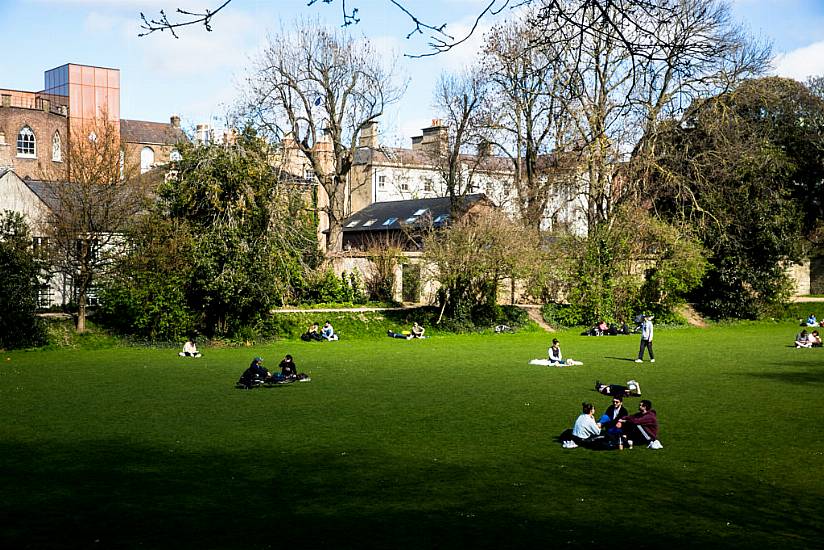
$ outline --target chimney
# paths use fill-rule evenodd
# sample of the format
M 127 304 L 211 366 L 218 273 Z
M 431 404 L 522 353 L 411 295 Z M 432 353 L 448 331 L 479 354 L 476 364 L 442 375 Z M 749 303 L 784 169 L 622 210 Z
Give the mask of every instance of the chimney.
M 378 122 L 372 121 L 362 127 L 359 137 L 359 147 L 365 147 L 373 149 L 378 148 Z
M 490 157 L 492 153 L 492 145 L 489 141 L 485 140 L 481 140 L 477 146 L 477 157 L 483 158 Z
M 412 138 L 412 146 L 413 150 L 428 151 L 438 152 L 447 145 L 448 135 L 448 127 L 444 125 L 440 119 L 432 119 L 431 126 L 422 130 L 422 136 L 416 136 Z
M 174 114 L 170 116 L 170 122 L 172 127 L 175 128 L 180 128 L 180 118 L 178 115 Z

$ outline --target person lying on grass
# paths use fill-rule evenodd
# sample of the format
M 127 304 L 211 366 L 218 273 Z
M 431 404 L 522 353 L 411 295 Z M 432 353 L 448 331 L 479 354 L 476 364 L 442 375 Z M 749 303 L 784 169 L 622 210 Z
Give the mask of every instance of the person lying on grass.
M 626 385 L 612 384 L 604 384 L 599 381 L 596 381 L 595 386 L 595 390 L 605 395 L 622 397 L 637 397 L 641 395 L 640 386 L 636 380 L 628 380 Z
M 391 330 L 387 330 L 387 335 L 392 338 L 412 340 L 411 339 L 415 338 L 424 338 L 425 329 L 416 322 L 415 321 L 410 331 L 395 332 Z

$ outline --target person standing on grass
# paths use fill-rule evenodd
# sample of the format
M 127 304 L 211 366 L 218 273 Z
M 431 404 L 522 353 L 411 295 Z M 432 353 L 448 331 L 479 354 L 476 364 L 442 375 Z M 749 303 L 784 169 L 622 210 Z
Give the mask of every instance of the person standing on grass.
M 643 362 L 643 358 L 645 347 L 648 351 L 651 363 L 655 362 L 653 350 L 653 336 L 654 330 L 652 322 L 653 316 L 642 315 L 640 347 L 638 357 L 635 362 L 639 363 Z

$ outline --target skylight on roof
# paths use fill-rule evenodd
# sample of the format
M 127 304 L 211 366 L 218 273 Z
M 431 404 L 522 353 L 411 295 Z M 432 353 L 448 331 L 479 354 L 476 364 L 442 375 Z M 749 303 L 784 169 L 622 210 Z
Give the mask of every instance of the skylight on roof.
M 388 226 L 394 223 L 398 219 L 395 217 L 391 217 L 384 221 L 382 225 L 384 226 Z
M 360 220 L 354 220 L 352 221 L 346 225 L 347 228 L 351 228 L 357 226 L 360 222 Z
M 426 208 L 422 208 L 424 209 L 420 209 L 415 212 L 414 212 L 413 216 L 420 216 L 426 213 L 428 209 Z
M 371 219 L 363 223 L 363 226 L 366 227 L 370 226 L 377 222 L 379 220 L 375 219 Z
M 440 223 L 444 222 L 449 219 L 449 215 L 447 214 L 442 214 L 438 216 L 433 220 L 433 223 Z
M 408 218 L 405 221 L 405 223 L 409 224 L 414 223 L 417 219 L 417 217 L 413 216 Z

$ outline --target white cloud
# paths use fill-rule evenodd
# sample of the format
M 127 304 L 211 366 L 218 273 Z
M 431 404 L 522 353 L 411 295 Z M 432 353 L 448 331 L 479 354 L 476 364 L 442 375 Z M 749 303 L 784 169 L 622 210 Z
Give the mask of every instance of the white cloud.
M 775 68 L 775 74 L 791 78 L 802 81 L 807 79 L 807 77 L 812 76 L 824 75 L 824 41 L 819 41 L 798 49 L 786 53 L 778 54 L 773 61 L 773 65 Z
M 143 39 L 141 43 L 145 66 L 167 78 L 192 78 L 230 69 L 242 68 L 246 64 L 248 59 L 257 49 L 260 37 L 264 34 L 264 30 L 255 19 L 240 12 L 223 14 L 220 23 L 220 32 L 200 32 L 187 34 L 184 38 L 176 39 L 168 33 L 156 33 Z M 133 21 L 127 32 L 133 37 L 137 35 L 137 26 Z

